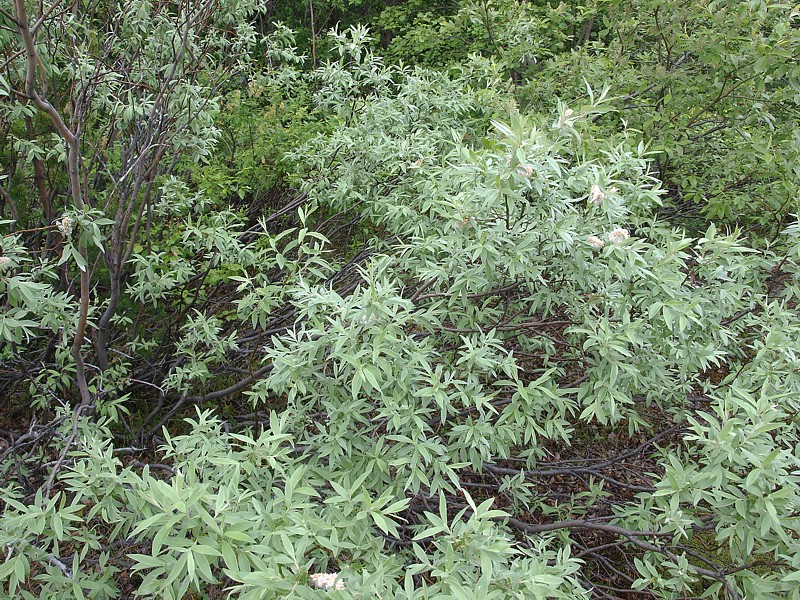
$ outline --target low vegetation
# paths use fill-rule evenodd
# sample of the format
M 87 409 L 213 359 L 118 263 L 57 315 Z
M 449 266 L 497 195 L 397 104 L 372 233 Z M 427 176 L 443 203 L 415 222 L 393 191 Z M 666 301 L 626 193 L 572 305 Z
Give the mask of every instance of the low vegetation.
M 659 598 L 800 599 L 800 320 L 799 187 L 800 13 L 779 3 L 690 0 L 568 3 L 493 1 L 278 3 L 260 1 L 45 3 L 14 2 L 0 9 L 0 227 L 0 377 L 3 403 L 0 424 L 0 597 L 15 598 L 558 598 Z

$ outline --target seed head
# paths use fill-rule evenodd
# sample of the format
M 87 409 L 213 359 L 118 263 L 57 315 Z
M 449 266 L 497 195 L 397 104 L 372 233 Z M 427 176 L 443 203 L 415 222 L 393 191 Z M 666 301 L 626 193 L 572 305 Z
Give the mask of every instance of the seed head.
M 63 237 L 67 238 L 71 236 L 73 224 L 73 220 L 68 216 L 64 216 L 61 220 L 57 225 L 57 228 Z
M 320 573 L 318 574 L 313 574 L 309 576 L 309 583 L 314 587 L 318 589 L 327 590 L 335 589 L 336 590 L 343 590 L 345 586 L 343 581 L 337 580 L 338 574 L 336 573 Z
M 590 204 L 598 205 L 606 198 L 606 194 L 603 192 L 598 184 L 592 184 L 589 197 Z
M 597 236 L 593 235 L 587 237 L 586 242 L 592 247 L 596 249 L 600 249 L 605 246 L 605 242 Z
M 622 228 L 618 228 L 610 232 L 607 237 L 612 244 L 620 244 L 626 240 L 630 237 L 628 230 Z

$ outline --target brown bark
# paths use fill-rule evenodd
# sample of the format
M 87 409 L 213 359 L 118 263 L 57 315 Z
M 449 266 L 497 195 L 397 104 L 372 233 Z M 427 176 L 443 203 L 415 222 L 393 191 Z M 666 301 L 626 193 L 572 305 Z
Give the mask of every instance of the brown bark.
M 31 29 L 28 24 L 28 17 L 24 0 L 14 0 L 14 8 L 16 23 L 25 48 L 26 60 L 25 93 L 39 110 L 47 115 L 57 131 L 66 141 L 68 153 L 68 169 L 71 197 L 74 206 L 82 212 L 85 206 L 81 190 L 80 167 L 80 153 L 78 136 L 66 125 L 58 111 L 53 105 L 39 94 L 36 88 L 36 74 L 40 61 Z M 88 387 L 82 349 L 88 321 L 90 279 L 89 279 L 87 250 L 83 245 L 79 245 L 78 250 L 85 264 L 80 274 L 79 318 L 72 347 L 72 354 L 76 364 L 76 381 L 81 399 L 81 406 L 91 406 L 92 397 Z

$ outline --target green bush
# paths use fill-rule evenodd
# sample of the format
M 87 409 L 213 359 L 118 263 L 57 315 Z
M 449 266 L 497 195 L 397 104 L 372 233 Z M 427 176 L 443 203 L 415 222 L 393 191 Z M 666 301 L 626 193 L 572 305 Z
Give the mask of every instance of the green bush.
M 114 203 L 70 210 L 55 226 L 63 239 L 64 259 L 44 254 L 24 228 L 1 237 L 0 292 L 7 307 L 3 322 L 4 357 L 20 374 L 11 388 L 35 408 L 29 427 L 2 450 L 1 580 L 5 597 L 209 597 L 225 592 L 242 598 L 582 598 L 623 589 L 645 590 L 655 597 L 799 598 L 798 443 L 800 223 L 785 226 L 774 246 L 752 248 L 741 234 L 710 226 L 696 238 L 659 217 L 666 194 L 635 131 L 600 137 L 596 117 L 607 113 L 609 95 L 588 89 L 585 102 L 526 117 L 489 63 L 476 59 L 459 74 L 387 65 L 371 51 L 364 27 L 330 34 L 331 60 L 305 73 L 289 59 L 250 78 L 269 90 L 298 89 L 298 108 L 307 94 L 321 130 L 283 137 L 300 142 L 281 162 L 300 192 L 255 222 L 222 206 L 239 179 L 224 171 L 228 157 L 214 125 L 227 117 L 208 111 L 210 130 L 197 129 L 214 171 L 187 165 L 180 152 L 171 169 L 154 167 L 153 193 L 141 201 L 143 227 L 127 229 Z M 99 264 L 123 230 L 131 243 L 116 293 L 89 262 Z M 198 87 L 191 92 L 217 106 L 223 89 Z M 106 364 L 100 363 L 102 326 L 108 327 Z M 194 415 L 177 423 L 172 417 L 193 406 Z M 99 175 L 93 193 L 110 194 Z M 253 156 L 277 156 L 253 145 Z M 24 170 L 12 175 L 24 187 Z
M 518 10 L 528 12 L 524 27 L 510 27 L 496 55 L 510 70 L 519 70 L 523 85 L 517 92 L 523 104 L 538 112 L 558 99 L 572 103 L 584 94 L 586 81 L 594 88 L 611 87 L 614 111 L 596 119 L 600 138 L 627 128 L 637 130 L 655 153 L 655 171 L 669 193 L 670 210 L 663 213 L 698 232 L 706 227 L 701 221 L 742 225 L 757 246 L 762 238 L 773 242 L 798 210 L 800 170 L 797 121 L 800 107 L 800 70 L 795 59 L 800 53 L 800 11 L 784 3 L 676 0 L 667 2 L 644 0 L 632 2 L 587 2 L 585 6 L 562 4 L 548 12 L 534 6 L 518 5 Z M 520 60 L 521 52 L 538 59 L 538 63 L 524 65 Z M 566 38 L 569 43 L 553 53 L 553 44 Z M 496 19 L 499 31 L 507 20 Z

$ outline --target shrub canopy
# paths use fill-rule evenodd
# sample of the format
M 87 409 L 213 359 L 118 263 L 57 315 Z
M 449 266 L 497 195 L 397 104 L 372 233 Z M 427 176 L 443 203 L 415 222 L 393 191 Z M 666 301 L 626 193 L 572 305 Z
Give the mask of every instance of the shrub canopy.
M 667 3 L 686 28 L 663 26 L 664 2 L 606 3 L 566 20 L 546 41 L 535 38 L 566 9 L 535 3 L 465 3 L 427 19 L 420 37 L 468 16 L 492 47 L 471 56 L 407 66 L 400 40 L 380 54 L 363 25 L 333 31 L 305 58 L 285 25 L 260 30 L 267 3 L 210 0 L 204 4 L 100 3 L 71 12 L 56 1 L 36 7 L 18 0 L 0 12 L 4 74 L 0 74 L 3 235 L 0 239 L 0 349 L 6 400 L 0 463 L 1 594 L 7 597 L 209 597 L 222 592 L 238 598 L 581 598 L 640 592 L 656 597 L 800 598 L 800 419 L 799 224 L 796 198 L 795 70 L 782 49 L 797 44 L 796 15 L 773 3 Z M 741 186 L 728 186 L 765 127 L 772 127 L 767 164 L 754 164 Z M 658 94 L 658 122 L 623 105 Z M 735 90 L 762 94 L 768 104 L 743 114 Z M 698 89 L 679 101 L 669 90 L 689 82 Z M 579 88 L 566 66 L 589 64 Z M 699 145 L 690 131 L 711 119 Z M 751 34 L 730 39 L 731 23 Z

